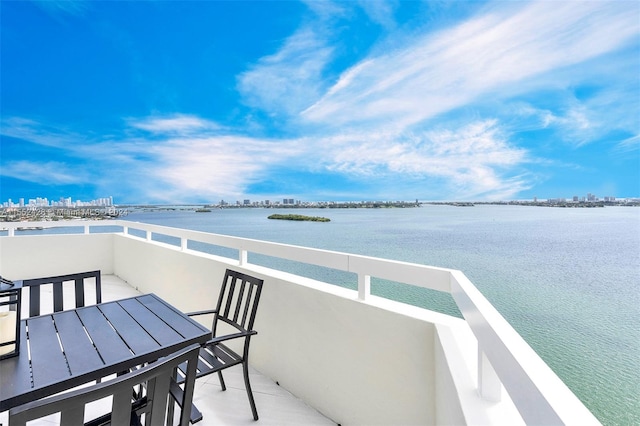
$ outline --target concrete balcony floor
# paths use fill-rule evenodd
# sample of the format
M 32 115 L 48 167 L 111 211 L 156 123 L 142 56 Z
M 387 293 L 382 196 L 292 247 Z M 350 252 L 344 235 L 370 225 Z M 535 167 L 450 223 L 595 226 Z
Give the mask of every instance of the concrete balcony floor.
M 253 419 L 242 376 L 242 368 L 238 366 L 227 369 L 224 373 L 227 390 L 222 391 L 216 374 L 197 379 L 195 390 L 194 402 L 203 415 L 203 420 L 196 424 L 201 426 L 220 425 L 335 425 L 336 423 L 325 417 L 313 408 L 294 396 L 267 377 L 252 369 L 250 375 L 253 393 L 260 418 L 256 423 Z M 102 275 L 102 289 L 103 301 L 117 300 L 139 294 L 136 290 L 116 276 L 112 275 Z M 59 416 L 54 415 L 37 421 L 31 422 L 29 426 L 50 426 L 59 423 Z M 0 426 L 8 424 L 8 413 L 3 411 L 0 415 Z M 93 417 L 89 411 L 88 418 Z

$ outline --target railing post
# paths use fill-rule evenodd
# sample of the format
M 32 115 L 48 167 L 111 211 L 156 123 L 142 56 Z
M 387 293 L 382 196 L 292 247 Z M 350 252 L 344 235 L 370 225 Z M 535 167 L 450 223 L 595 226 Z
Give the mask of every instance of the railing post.
M 8 236 L 12 236 L 11 237 L 15 236 L 15 228 L 13 227 L 9 227 L 8 230 Z
M 151 241 L 152 239 L 152 232 L 149 230 L 147 230 L 146 233 L 146 239 L 147 241 Z
M 89 230 L 89 225 L 84 225 L 84 234 L 88 234 L 90 233 Z
M 187 250 L 187 242 L 188 242 L 187 238 L 182 237 L 181 240 L 181 250 L 183 251 Z
M 239 252 L 239 263 L 242 267 L 242 265 L 246 265 L 248 262 L 248 254 L 247 250 L 240 249 Z
M 484 351 L 479 346 L 478 351 L 478 389 L 481 397 L 486 400 L 495 402 L 499 402 L 501 398 L 502 385 L 499 378 Z
M 370 294 L 370 282 L 371 276 L 360 273 L 358 275 L 358 298 L 361 300 L 366 300 Z

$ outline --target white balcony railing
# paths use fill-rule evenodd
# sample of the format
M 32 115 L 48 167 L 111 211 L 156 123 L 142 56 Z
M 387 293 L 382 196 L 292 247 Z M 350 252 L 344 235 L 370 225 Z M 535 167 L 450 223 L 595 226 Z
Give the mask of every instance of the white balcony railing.
M 203 232 L 121 220 L 104 221 L 0 223 L 0 229 L 6 230 L 7 236 L 23 239 L 14 232 L 20 227 L 70 227 L 68 231 L 77 232 L 79 226 L 83 234 L 113 233 L 138 241 L 162 245 L 157 242 L 157 236 L 169 237 L 177 242 L 172 249 L 184 253 L 192 253 L 189 242 L 203 243 L 238 250 L 237 262 L 239 266 L 251 268 L 248 254 L 253 253 L 315 265 L 356 274 L 358 278 L 357 301 L 364 304 L 373 304 L 376 298 L 371 295 L 370 286 L 371 276 L 451 294 L 477 342 L 477 392 L 485 401 L 499 401 L 506 395 L 512 402 L 526 424 L 599 424 L 589 411 L 464 275 L 460 271 L 365 256 L 215 234 Z

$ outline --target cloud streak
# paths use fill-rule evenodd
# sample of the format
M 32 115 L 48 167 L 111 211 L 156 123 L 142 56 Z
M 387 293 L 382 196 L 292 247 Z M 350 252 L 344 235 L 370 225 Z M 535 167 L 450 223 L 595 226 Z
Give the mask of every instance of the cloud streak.
M 178 115 L 163 117 L 151 117 L 141 120 L 132 119 L 129 123 L 131 127 L 147 131 L 153 133 L 161 133 L 180 134 L 198 132 L 209 130 L 214 130 L 222 127 L 210 121 L 191 115 L 177 114 Z
M 2 175 L 37 183 L 64 184 L 79 184 L 91 182 L 100 187 L 108 188 L 128 183 L 134 184 L 126 189 L 142 199 L 157 202 L 169 202 L 186 201 L 195 199 L 212 201 L 218 197 L 241 197 L 247 186 L 265 176 L 267 170 L 300 155 L 302 145 L 295 141 L 261 139 L 241 136 L 224 131 L 214 122 L 193 116 L 177 115 L 157 117 L 153 116 L 138 120 L 129 120 L 122 137 L 100 141 L 90 140 L 76 133 L 53 130 L 37 121 L 18 118 L 6 119 L 1 131 L 3 135 L 17 138 L 29 143 L 56 148 L 61 155 L 77 158 L 74 166 L 64 162 L 39 163 L 27 161 L 6 162 L 0 171 Z M 142 135 L 134 134 L 140 130 L 144 131 Z
M 606 2 L 538 2 L 529 4 L 514 3 L 506 10 L 490 10 L 475 18 L 435 34 L 428 33 L 403 47 L 392 52 L 368 58 L 345 73 L 331 90 L 303 113 L 303 117 L 311 121 L 343 125 L 349 125 L 381 120 L 407 126 L 426 120 L 469 103 L 488 92 L 517 91 L 516 83 L 557 68 L 569 66 L 622 47 L 638 34 L 637 15 L 629 10 L 629 3 L 622 2 L 618 5 Z
M 332 51 L 316 30 L 309 26 L 305 26 L 287 39 L 282 47 L 277 53 L 263 58 L 255 65 L 238 77 L 238 89 L 249 106 L 267 110 L 271 114 L 285 114 L 289 116 L 297 113 L 308 106 L 310 99 L 315 99 L 320 95 L 321 87 L 320 81 L 323 69 L 331 57 Z
M 43 182 L 54 185 L 82 184 L 88 177 L 85 173 L 64 163 L 51 161 L 47 162 L 35 162 L 22 160 L 20 161 L 10 161 L 3 165 L 2 170 L 2 175 L 13 178 L 34 183 L 42 184 Z

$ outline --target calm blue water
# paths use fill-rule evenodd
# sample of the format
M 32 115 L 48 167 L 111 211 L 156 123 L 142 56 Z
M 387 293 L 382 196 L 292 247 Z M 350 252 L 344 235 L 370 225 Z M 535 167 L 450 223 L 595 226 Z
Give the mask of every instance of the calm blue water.
M 325 209 L 296 211 L 302 214 L 322 216 L 332 219 L 329 223 L 300 222 L 267 220 L 268 215 L 283 210 L 247 209 L 214 210 L 210 214 L 183 210 L 170 211 L 134 212 L 124 219 L 237 236 L 361 254 L 462 270 L 525 339 L 605 425 L 640 425 L 640 326 L 640 209 L 620 207 L 577 209 L 513 206 L 491 206 L 460 207 L 428 205 L 411 209 Z M 387 282 L 373 281 L 372 288 L 374 293 L 453 314 L 458 313 L 449 296 Z M 338 272 L 289 264 L 283 266 L 293 271 L 355 289 L 357 278 Z M 272 265 L 277 261 L 257 256 L 249 261 Z

